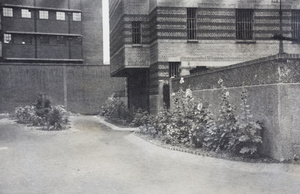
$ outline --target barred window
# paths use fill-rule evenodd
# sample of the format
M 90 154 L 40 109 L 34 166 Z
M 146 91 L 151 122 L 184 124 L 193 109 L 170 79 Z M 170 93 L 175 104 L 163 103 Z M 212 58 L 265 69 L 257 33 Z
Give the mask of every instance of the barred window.
M 5 44 L 6 43 L 7 44 L 12 43 L 12 34 L 4 34 L 3 40 Z
M 56 12 L 56 19 L 59 20 L 65 20 L 65 12 Z
M 3 16 L 8 17 L 13 17 L 13 8 L 8 8 L 4 7 L 3 10 Z
M 197 15 L 197 13 L 196 15 L 197 9 L 195 8 L 188 8 L 187 11 L 187 39 L 191 40 L 195 40 L 197 37 L 197 18 L 196 20 Z
M 29 9 L 21 9 L 21 17 L 24 18 L 31 18 L 31 13 Z
M 39 13 L 39 18 L 42 19 L 49 19 L 49 12 L 44 10 L 40 10 Z
M 241 40 L 252 40 L 253 38 L 253 32 L 254 14 L 254 10 L 248 9 L 237 9 L 236 12 L 236 39 Z
M 141 22 L 132 22 L 132 43 L 135 44 L 141 44 L 142 42 L 142 33 L 141 26 Z
M 50 43 L 50 37 L 48 36 L 41 36 L 40 39 L 40 44 L 45 45 L 49 45 Z
M 66 37 L 62 36 L 57 36 L 57 44 L 62 45 L 66 45 Z
M 169 65 L 169 77 L 178 77 L 180 72 L 180 62 L 170 62 Z
M 81 21 L 81 13 L 74 13 L 72 14 L 73 16 L 73 21 Z
M 23 35 L 22 38 L 22 44 L 32 44 L 33 42 L 33 37 L 29 35 Z
M 292 27 L 292 38 L 294 39 L 298 39 L 299 41 L 300 37 L 300 11 L 298 10 L 293 10 L 292 13 L 292 23 L 291 21 Z

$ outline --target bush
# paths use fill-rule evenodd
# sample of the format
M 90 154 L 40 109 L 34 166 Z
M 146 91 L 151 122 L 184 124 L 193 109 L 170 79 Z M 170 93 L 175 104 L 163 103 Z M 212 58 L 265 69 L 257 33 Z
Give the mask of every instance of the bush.
M 115 96 L 115 94 L 112 95 L 112 96 L 107 99 L 104 106 L 102 106 L 102 109 L 100 115 L 103 116 L 110 121 L 114 123 L 124 125 L 128 125 L 132 122 L 133 118 L 133 113 L 128 110 L 125 104 L 120 98 Z
M 26 124 L 30 124 L 36 126 L 43 126 L 44 122 L 45 122 L 44 119 L 36 114 L 36 110 L 34 106 L 27 106 L 23 107 L 17 107 L 15 110 L 14 116 L 17 120 L 18 123 Z
M 220 103 L 221 107 L 220 112 L 216 121 L 209 109 L 209 105 L 195 101 L 192 95 L 192 91 L 188 88 L 185 92 L 181 87 L 176 94 L 172 94 L 172 109 L 170 110 L 164 109 L 155 116 L 149 115 L 145 113 L 139 112 L 135 114 L 136 120 L 134 119 L 136 126 L 145 123 L 141 128 L 141 132 L 151 134 L 152 136 L 159 135 L 166 143 L 175 144 L 182 144 L 186 146 L 201 147 L 214 151 L 223 151 L 235 154 L 240 154 L 246 156 L 253 156 L 257 153 L 258 147 L 262 142 L 261 132 L 262 128 L 260 124 L 251 120 L 252 116 L 250 112 L 250 107 L 247 103 L 247 91 L 243 91 L 241 95 L 242 103 L 241 102 L 242 115 L 238 117 L 235 114 L 236 107 L 230 103 L 229 96 L 229 92 L 223 84 L 223 80 L 220 79 L 218 83 L 221 87 L 221 94 Z M 184 83 L 182 79 L 180 83 Z
M 138 109 L 137 111 L 133 111 L 133 118 L 130 124 L 128 124 L 132 127 L 137 127 L 141 126 L 145 124 L 149 124 L 150 120 L 149 120 L 150 118 L 149 113 L 146 111 L 141 110 L 143 109 Z
M 50 130 L 61 130 L 65 128 L 68 123 L 68 112 L 61 106 L 51 106 L 51 100 L 49 97 L 40 94 L 36 100 L 34 106 L 16 107 L 14 116 L 17 120 L 17 122 L 34 126 L 43 126 L 43 129 Z

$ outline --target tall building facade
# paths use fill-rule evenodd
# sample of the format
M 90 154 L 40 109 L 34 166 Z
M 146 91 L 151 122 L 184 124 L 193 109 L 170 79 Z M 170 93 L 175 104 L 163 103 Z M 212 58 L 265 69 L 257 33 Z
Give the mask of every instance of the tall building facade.
M 109 66 L 103 64 L 102 6 L 102 1 L 96 0 L 8 0 L 1 0 L 1 36 L 2 36 L 0 57 L 0 112 L 12 111 L 15 106 L 27 104 L 32 102 L 38 93 L 44 93 L 52 97 L 53 101 L 58 104 L 63 104 L 71 111 L 83 113 L 97 113 L 104 102 L 113 92 L 122 90 L 124 85 L 122 78 L 111 78 L 109 74 Z
M 300 36 L 300 2 L 293 0 L 265 0 L 258 1 L 254 0 L 213 0 L 209 1 L 199 0 L 112 0 L 110 5 L 111 41 L 111 75 L 115 77 L 127 77 L 127 84 L 129 104 L 132 107 L 141 107 L 147 109 L 152 113 L 157 112 L 164 104 L 168 106 L 169 80 L 172 77 L 188 75 L 191 69 L 196 67 L 211 68 L 226 66 L 272 55 L 278 54 L 280 45 L 273 37 L 281 37 L 284 51 L 291 54 L 300 52 L 299 40 Z

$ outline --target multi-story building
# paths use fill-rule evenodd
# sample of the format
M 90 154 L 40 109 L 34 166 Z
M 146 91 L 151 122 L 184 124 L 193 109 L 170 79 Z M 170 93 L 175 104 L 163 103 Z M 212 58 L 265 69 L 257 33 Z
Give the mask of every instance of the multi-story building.
M 111 43 L 111 75 L 115 77 L 127 77 L 127 83 L 129 106 L 149 109 L 151 113 L 155 113 L 162 107 L 164 103 L 168 105 L 168 86 L 170 77 L 182 76 L 189 74 L 189 70 L 198 67 L 207 68 L 225 66 L 277 54 L 280 49 L 279 42 L 283 43 L 284 52 L 291 53 L 299 53 L 300 49 L 299 41 L 300 35 L 300 2 L 293 0 L 265 0 L 258 1 L 254 0 L 213 0 L 209 1 L 199 0 L 112 0 L 110 5 Z M 281 34 L 290 41 L 278 41 L 271 37 Z
M 55 103 L 67 105 L 68 109 L 76 112 L 89 113 L 93 113 L 97 112 L 106 99 L 115 91 L 122 90 L 122 79 L 118 78 L 110 78 L 109 71 L 109 65 L 103 65 L 102 5 L 102 1 L 95 0 L 1 0 L 1 33 L 2 39 L 0 59 L 0 112 L 11 111 L 15 106 L 20 105 L 27 104 L 33 101 L 37 93 L 45 93 L 52 97 Z

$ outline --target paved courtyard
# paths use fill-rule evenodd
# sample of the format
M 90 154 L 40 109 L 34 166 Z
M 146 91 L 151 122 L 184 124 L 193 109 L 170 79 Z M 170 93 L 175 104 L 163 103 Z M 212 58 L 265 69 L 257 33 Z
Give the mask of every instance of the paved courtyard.
M 127 131 L 114 131 L 99 122 L 99 118 L 92 116 L 77 116 L 72 118 L 72 128 L 65 131 L 54 132 L 40 131 L 17 124 L 7 119 L 0 119 L 0 194 L 39 194 L 43 193 L 60 194 L 93 194 L 185 194 L 236 193 L 257 193 L 280 193 L 284 194 L 291 193 L 300 193 L 300 165 L 288 164 L 253 164 L 223 160 L 163 149 L 145 141 Z

